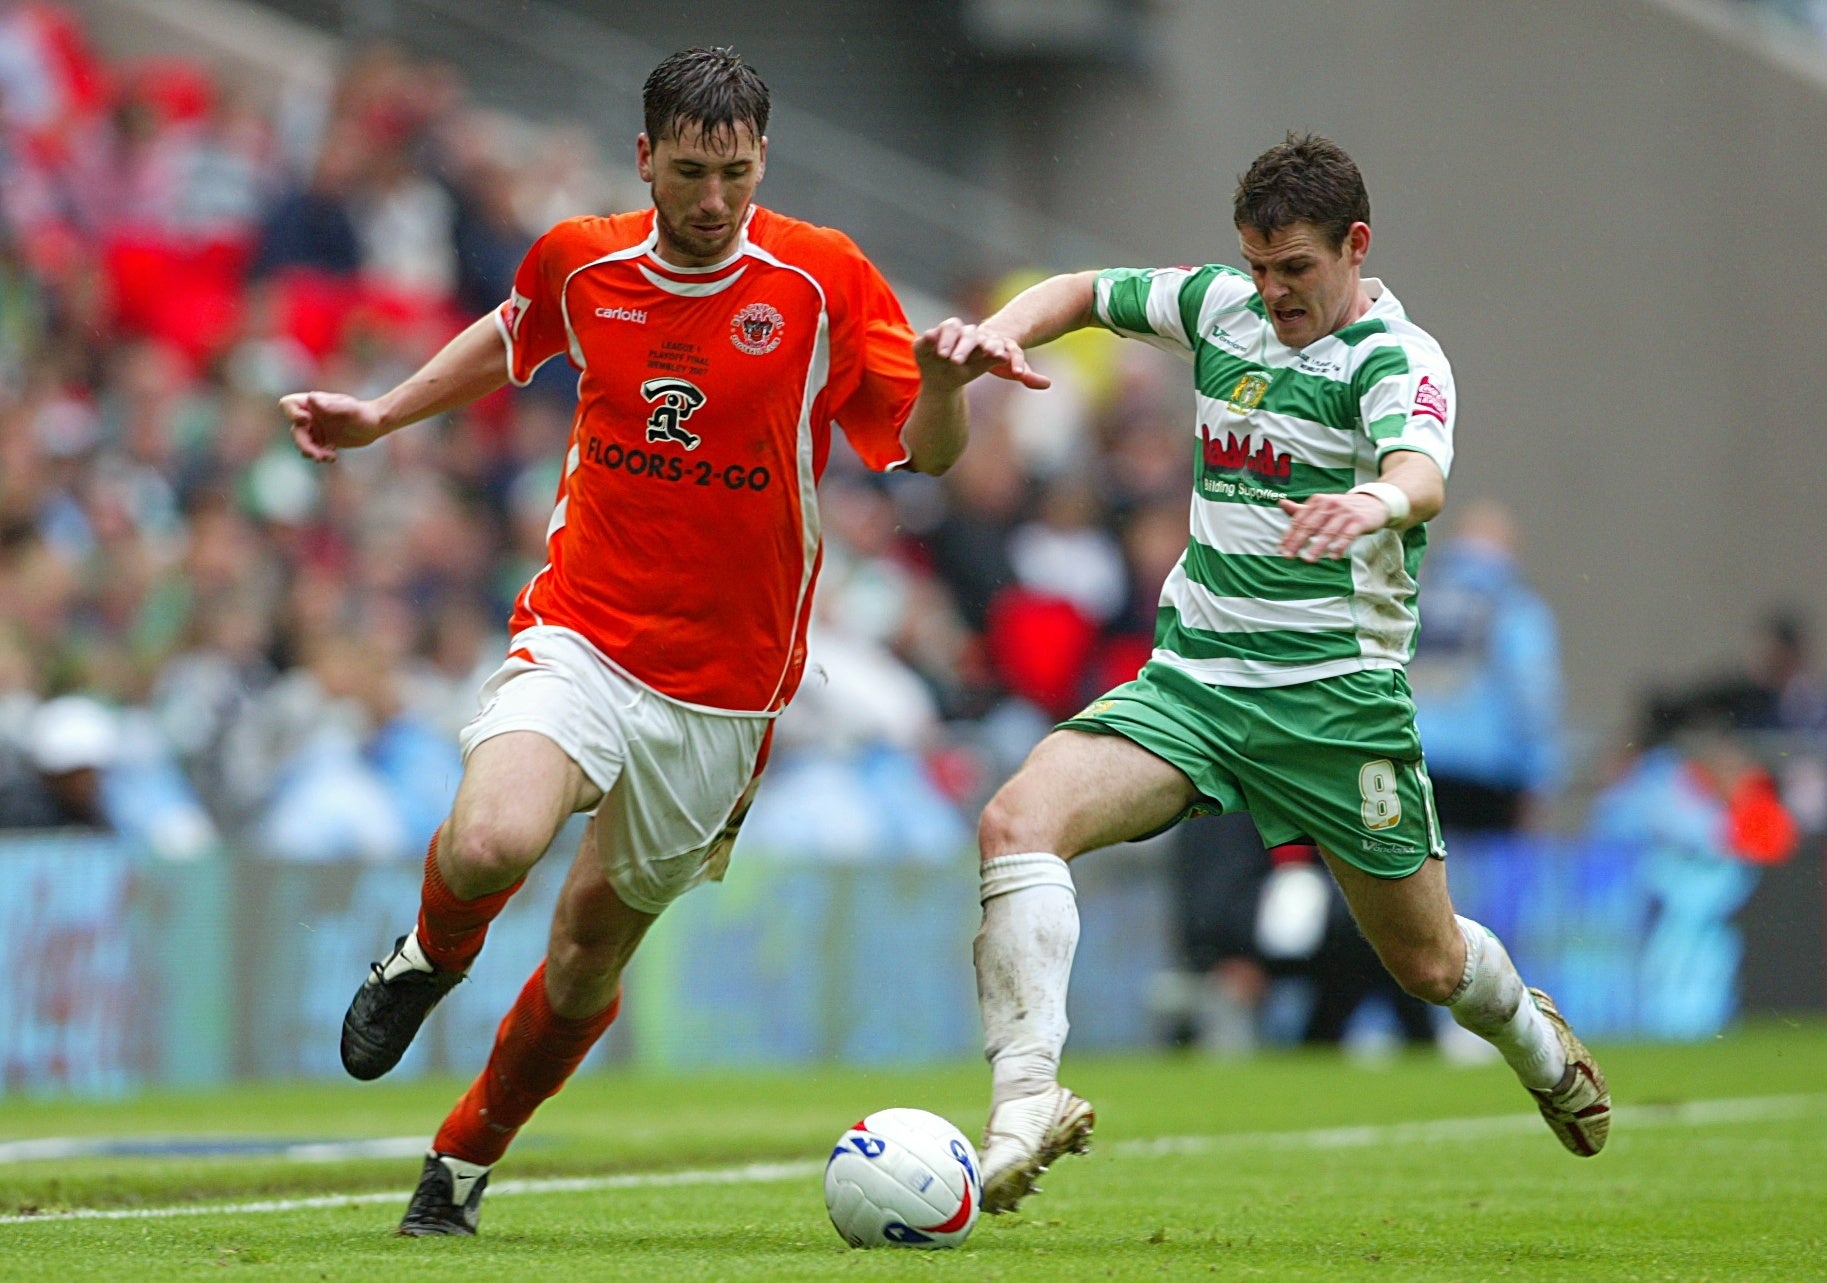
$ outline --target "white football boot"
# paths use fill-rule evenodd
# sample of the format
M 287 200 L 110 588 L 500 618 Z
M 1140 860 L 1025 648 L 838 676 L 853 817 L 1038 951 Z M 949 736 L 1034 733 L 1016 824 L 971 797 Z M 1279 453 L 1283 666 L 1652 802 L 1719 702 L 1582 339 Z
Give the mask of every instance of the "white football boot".
M 1569 1151 L 1582 1158 L 1596 1155 L 1604 1146 L 1608 1137 L 1612 1105 L 1607 1082 L 1593 1057 L 1545 992 L 1530 988 L 1529 994 L 1559 1037 L 1568 1066 L 1561 1082 L 1551 1090 L 1530 1089 L 1546 1122 Z
M 982 1153 L 982 1209 L 994 1215 L 1014 1210 L 1023 1198 L 1036 1191 L 1035 1180 L 1063 1154 L 1086 1152 L 1096 1117 L 1089 1103 L 1057 1083 L 1036 1094 L 1007 1101 L 993 1109 L 985 1129 Z

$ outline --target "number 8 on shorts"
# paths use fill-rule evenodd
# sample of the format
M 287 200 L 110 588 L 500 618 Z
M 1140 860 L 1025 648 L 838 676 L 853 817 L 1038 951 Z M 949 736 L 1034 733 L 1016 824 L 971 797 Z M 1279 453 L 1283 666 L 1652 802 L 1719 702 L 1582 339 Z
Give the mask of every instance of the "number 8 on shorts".
M 1373 832 L 1396 827 L 1400 823 L 1402 816 L 1395 764 L 1388 759 L 1377 759 L 1364 764 L 1359 773 L 1359 786 L 1361 797 L 1361 814 L 1365 827 Z

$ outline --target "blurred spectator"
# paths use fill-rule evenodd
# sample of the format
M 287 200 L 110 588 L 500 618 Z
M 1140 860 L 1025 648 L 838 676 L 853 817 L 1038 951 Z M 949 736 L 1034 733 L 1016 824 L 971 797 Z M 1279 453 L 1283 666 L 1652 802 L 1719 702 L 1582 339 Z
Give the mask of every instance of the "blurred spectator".
M 1515 554 L 1515 522 L 1502 506 L 1486 501 L 1469 504 L 1455 520 L 1452 536 L 1429 554 L 1421 589 L 1425 615 L 1418 646 L 1408 671 L 1441 825 L 1451 831 L 1511 831 L 1539 816 L 1539 802 L 1562 781 L 1562 686 L 1557 635 L 1550 609 L 1526 583 Z
M 1645 873 L 1655 908 L 1641 960 L 1641 1018 L 1648 1033 L 1669 1038 L 1698 1038 L 1716 1035 L 1736 1012 L 1736 977 L 1743 950 L 1742 935 L 1731 920 L 1757 887 L 1759 866 L 1788 860 L 1797 847 L 1797 826 L 1779 799 L 1773 781 L 1727 725 L 1690 725 L 1673 740 L 1644 752 L 1595 801 L 1590 825 L 1593 836 L 1646 847 Z
M 252 265 L 252 275 L 259 277 L 289 269 L 303 269 L 336 277 L 353 277 L 361 265 L 361 248 L 350 203 L 357 186 L 364 161 L 361 139 L 352 123 L 343 123 L 326 135 L 308 182 L 284 193 L 269 209 L 260 230 L 258 254 Z
M 946 499 L 944 515 L 924 539 L 935 571 L 951 592 L 967 624 L 980 632 L 986 625 L 992 598 L 1015 579 L 1007 548 L 1010 535 L 1025 514 L 1029 482 L 1006 425 L 993 418 L 979 417 L 974 404 L 971 444 L 943 480 Z M 978 380 L 967 388 L 967 395 L 987 381 Z
M 1094 624 L 1102 625 L 1112 619 L 1125 607 L 1126 581 L 1122 550 L 1104 523 L 1101 506 L 1090 484 L 1076 475 L 1061 475 L 1048 483 L 1041 494 L 1034 519 L 1020 524 L 1009 536 L 1008 553 L 1018 583 L 1035 593 L 1069 602 Z
M 1251 1053 L 1258 1043 L 1257 1013 L 1269 983 L 1269 975 L 1256 947 L 1257 908 L 1270 867 L 1270 859 L 1246 813 L 1189 819 L 1175 830 L 1171 836 L 1173 901 L 1181 962 L 1195 984 L 1180 1002 L 1193 1042 L 1210 1055 L 1235 1056 Z
M 264 850 L 280 859 L 307 861 L 399 858 L 423 847 L 449 810 L 462 766 L 454 743 L 434 725 L 408 709 L 400 699 L 397 657 L 378 633 L 370 632 L 364 640 L 332 632 L 315 639 L 307 652 L 307 667 L 288 675 L 237 729 L 247 751 L 263 755 L 254 784 L 273 782 L 260 799 L 258 827 Z
M 1714 676 L 1687 688 L 1663 692 L 1650 697 L 1648 742 L 1658 742 L 1685 726 L 1700 723 L 1724 724 L 1743 732 L 1807 732 L 1827 730 L 1827 686 L 1813 666 L 1812 644 L 1802 612 L 1792 607 L 1773 609 L 1757 624 L 1742 670 Z
M 37 772 L 55 812 L 54 826 L 77 826 L 104 829 L 112 828 L 103 798 L 102 775 L 115 761 L 117 728 L 109 711 L 95 701 L 66 695 L 35 708 L 28 732 L 29 763 Z

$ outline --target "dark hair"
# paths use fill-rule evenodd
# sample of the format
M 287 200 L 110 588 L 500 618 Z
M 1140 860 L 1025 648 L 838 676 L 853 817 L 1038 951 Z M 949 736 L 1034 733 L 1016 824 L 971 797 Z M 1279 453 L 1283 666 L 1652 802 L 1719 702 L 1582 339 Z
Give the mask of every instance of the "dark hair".
M 737 125 L 747 125 L 758 139 L 765 133 L 770 107 L 769 90 L 756 72 L 730 47 L 693 47 L 671 55 L 654 68 L 645 82 L 643 93 L 644 127 L 652 143 L 667 137 L 677 138 L 681 127 L 695 124 L 705 140 L 733 138 Z
M 1248 227 L 1268 237 L 1296 222 L 1306 222 L 1320 231 L 1335 250 L 1342 244 L 1353 222 L 1370 222 L 1369 198 L 1358 167 L 1338 145 L 1319 135 L 1290 133 L 1284 141 L 1261 154 L 1240 178 L 1234 200 L 1234 224 L 1240 229 Z

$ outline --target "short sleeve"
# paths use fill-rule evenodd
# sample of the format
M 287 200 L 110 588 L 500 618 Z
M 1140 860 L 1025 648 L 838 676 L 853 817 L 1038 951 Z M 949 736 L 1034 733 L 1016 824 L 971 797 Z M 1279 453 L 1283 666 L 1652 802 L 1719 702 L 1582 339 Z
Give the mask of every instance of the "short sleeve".
M 1094 282 L 1093 311 L 1096 321 L 1120 335 L 1137 338 L 1184 356 L 1193 352 L 1208 303 L 1241 304 L 1253 290 L 1248 278 L 1221 264 L 1200 267 L 1116 268 L 1099 272 Z
M 569 334 L 563 314 L 561 296 L 563 278 L 555 259 L 561 224 L 536 240 L 519 265 L 510 298 L 495 312 L 496 324 L 506 345 L 509 379 L 515 386 L 525 386 L 543 362 L 569 349 Z M 581 361 L 573 354 L 573 363 L 581 366 Z
M 1443 354 L 1430 342 L 1410 342 L 1391 336 L 1380 345 L 1370 347 L 1353 372 L 1352 384 L 1365 430 L 1374 443 L 1378 460 L 1398 450 L 1416 451 L 1431 457 L 1445 475 L 1450 474 L 1453 457 L 1453 430 L 1456 396 L 1451 369 Z
M 857 252 L 841 320 L 833 337 L 833 366 L 834 407 L 831 416 L 863 462 L 873 470 L 884 471 L 906 462 L 909 453 L 900 435 L 920 389 L 920 373 L 913 354 L 914 335 L 897 298 L 877 269 Z

